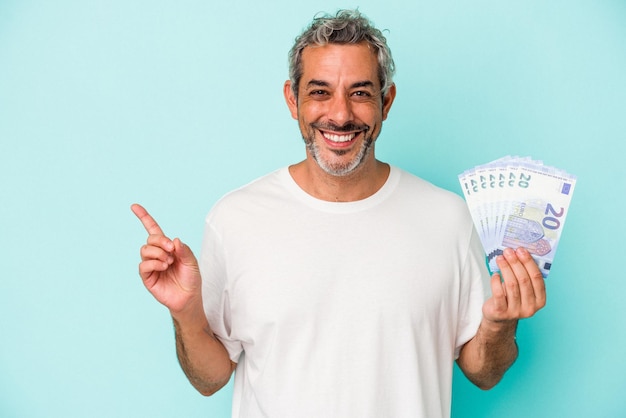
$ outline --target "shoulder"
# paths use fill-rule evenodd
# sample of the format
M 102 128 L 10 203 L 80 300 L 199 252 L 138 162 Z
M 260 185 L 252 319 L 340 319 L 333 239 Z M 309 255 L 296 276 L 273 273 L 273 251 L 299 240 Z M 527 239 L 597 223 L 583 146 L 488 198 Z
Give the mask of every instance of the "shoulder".
M 471 223 L 471 216 L 463 198 L 454 192 L 447 190 L 402 169 L 394 168 L 398 173 L 399 179 L 392 201 L 397 210 L 401 210 L 407 216 L 413 218 L 429 219 L 434 222 L 447 225 L 453 228 L 464 228 Z
M 213 218 L 238 215 L 248 212 L 253 212 L 257 209 L 262 208 L 267 208 L 279 205 L 285 200 L 285 183 L 284 179 L 286 167 L 272 172 L 256 179 L 245 185 L 231 191 L 219 199 L 214 205 L 207 216 L 207 221 Z
M 465 208 L 464 200 L 457 194 L 451 191 L 440 187 L 409 172 L 394 166 L 392 169 L 398 173 L 399 178 L 398 189 L 403 195 L 406 198 L 424 203 L 426 201 L 433 205 L 438 205 L 451 206 L 455 208 Z

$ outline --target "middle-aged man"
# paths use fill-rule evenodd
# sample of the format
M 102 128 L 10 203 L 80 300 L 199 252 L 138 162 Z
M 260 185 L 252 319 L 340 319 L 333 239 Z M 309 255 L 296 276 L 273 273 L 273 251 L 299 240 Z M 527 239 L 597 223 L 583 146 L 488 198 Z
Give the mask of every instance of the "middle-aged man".
M 223 197 L 208 214 L 200 263 L 179 239 L 168 239 L 151 216 L 139 204 L 131 207 L 150 234 L 141 251 L 140 275 L 149 291 L 168 308 L 174 320 L 179 361 L 191 383 L 203 394 L 210 395 L 225 385 L 235 370 L 233 417 L 445 417 L 450 415 L 452 374 L 454 359 L 470 380 L 485 390 L 496 384 L 518 355 L 515 334 L 518 319 L 531 316 L 545 304 L 545 288 L 541 273 L 526 250 L 507 250 L 498 259 L 501 275 L 488 276 L 482 250 L 462 198 L 375 158 L 375 143 L 397 93 L 392 80 L 394 65 L 383 34 L 357 11 L 344 11 L 316 18 L 297 39 L 290 53 L 290 77 L 283 90 L 292 117 L 298 121 L 306 147 L 306 159 L 278 170 Z

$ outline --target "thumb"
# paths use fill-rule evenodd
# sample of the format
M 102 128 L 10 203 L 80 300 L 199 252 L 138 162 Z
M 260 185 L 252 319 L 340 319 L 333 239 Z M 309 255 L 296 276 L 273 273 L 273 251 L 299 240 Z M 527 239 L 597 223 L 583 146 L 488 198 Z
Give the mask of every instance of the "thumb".
M 177 259 L 179 259 L 182 264 L 189 265 L 197 266 L 197 262 L 196 258 L 190 248 L 185 244 L 178 238 L 175 238 L 173 242 L 174 244 L 174 254 Z

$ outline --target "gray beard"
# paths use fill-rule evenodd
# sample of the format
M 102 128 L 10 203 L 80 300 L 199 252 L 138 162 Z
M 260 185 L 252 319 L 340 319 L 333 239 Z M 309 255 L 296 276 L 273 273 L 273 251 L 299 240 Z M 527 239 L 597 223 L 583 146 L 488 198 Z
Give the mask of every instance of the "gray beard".
M 323 160 L 320 156 L 319 148 L 318 147 L 314 140 L 314 133 L 309 138 L 303 137 L 305 144 L 313 159 L 323 171 L 330 175 L 340 177 L 346 176 L 354 172 L 366 159 L 372 149 L 373 139 L 371 135 L 365 138 L 359 151 L 355 158 L 345 163 L 333 163 Z M 344 155 L 347 151 L 342 151 L 332 151 L 338 156 Z

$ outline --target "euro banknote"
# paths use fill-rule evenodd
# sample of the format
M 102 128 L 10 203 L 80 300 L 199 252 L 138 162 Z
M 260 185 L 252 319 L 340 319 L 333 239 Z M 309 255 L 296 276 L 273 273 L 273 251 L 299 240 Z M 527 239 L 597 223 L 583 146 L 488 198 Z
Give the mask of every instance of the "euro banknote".
M 469 169 L 457 175 L 468 207 L 485 252 L 489 267 L 492 272 L 499 271 L 495 259 L 506 248 L 524 247 L 529 251 L 537 263 L 544 277 L 547 277 L 551 269 L 568 213 L 577 180 L 576 176 L 528 157 L 507 156 L 497 160 Z

